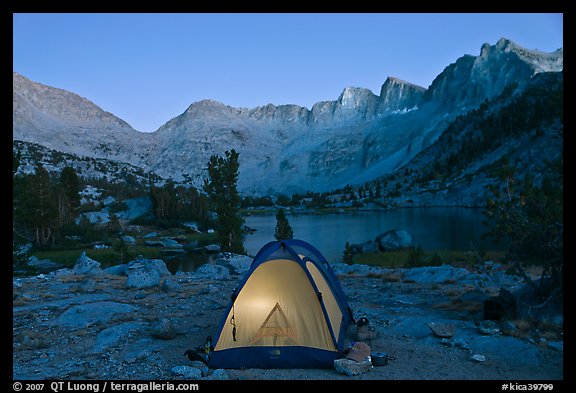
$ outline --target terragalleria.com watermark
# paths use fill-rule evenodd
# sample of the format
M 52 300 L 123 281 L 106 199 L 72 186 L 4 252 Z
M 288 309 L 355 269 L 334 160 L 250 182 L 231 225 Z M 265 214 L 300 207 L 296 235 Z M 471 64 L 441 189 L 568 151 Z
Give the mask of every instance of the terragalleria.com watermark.
M 108 391 L 121 392 L 119 391 L 130 392 L 136 392 L 140 393 L 148 391 L 199 391 L 199 385 L 194 383 L 157 382 L 153 381 L 137 383 L 104 381 L 102 382 L 93 382 L 87 383 L 83 382 L 61 381 L 56 381 L 43 383 L 19 382 L 13 382 L 13 390 L 16 392 L 24 391 L 30 392 L 35 391 L 37 392 L 49 389 L 56 393 L 71 391 L 102 393 Z

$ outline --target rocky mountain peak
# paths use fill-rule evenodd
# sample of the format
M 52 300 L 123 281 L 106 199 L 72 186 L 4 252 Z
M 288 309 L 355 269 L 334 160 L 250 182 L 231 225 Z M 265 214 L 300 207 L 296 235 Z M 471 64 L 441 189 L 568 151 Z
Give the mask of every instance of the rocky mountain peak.
M 372 93 L 369 89 L 356 87 L 348 87 L 343 90 L 337 101 L 339 105 L 343 108 L 357 109 L 364 106 L 377 99 L 377 96 Z
M 13 71 L 13 104 L 15 114 L 28 113 L 27 121 L 50 122 L 63 122 L 71 126 L 81 126 L 85 128 L 97 128 L 102 127 L 134 131 L 129 124 L 110 113 L 105 111 L 87 99 L 65 90 L 34 82 Z
M 557 72 L 563 69 L 563 49 L 550 53 L 526 49 L 506 38 L 501 38 L 494 46 L 487 43 L 482 45 L 479 56 L 466 55 L 460 58 L 454 63 L 447 66 L 443 72 L 436 77 L 426 94 L 425 101 L 432 101 L 444 106 L 446 110 L 473 108 L 485 100 L 495 96 L 511 83 L 527 80 L 535 74 L 542 72 Z
M 191 113 L 195 113 L 199 111 L 221 111 L 230 109 L 232 108 L 221 102 L 215 100 L 209 99 L 205 99 L 193 103 L 188 107 L 184 113 L 185 114 Z
M 384 112 L 406 110 L 417 107 L 423 95 L 426 91 L 426 88 L 410 83 L 395 77 L 388 77 L 383 85 L 382 85 L 380 93 L 380 108 L 379 112 Z
M 487 43 L 483 44 L 479 58 L 500 57 L 507 54 L 517 56 L 517 58 L 526 63 L 532 68 L 533 73 L 546 72 L 558 72 L 563 70 L 563 49 L 561 48 L 553 52 L 543 52 L 536 49 L 527 49 L 506 38 L 500 38 L 496 44 L 492 46 Z

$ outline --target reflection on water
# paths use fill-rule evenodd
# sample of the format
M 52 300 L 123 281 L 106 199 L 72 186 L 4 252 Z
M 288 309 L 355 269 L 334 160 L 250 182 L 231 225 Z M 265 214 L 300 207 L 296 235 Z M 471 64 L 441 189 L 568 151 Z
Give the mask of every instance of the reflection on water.
M 313 245 L 331 262 L 341 261 L 342 254 L 347 240 L 350 244 L 361 243 L 373 240 L 380 234 L 392 229 L 405 230 L 411 234 L 414 246 L 419 245 L 425 250 L 469 250 L 471 240 L 477 248 L 485 247 L 494 249 L 494 245 L 480 239 L 487 228 L 481 223 L 485 218 L 480 209 L 452 207 L 435 207 L 433 208 L 410 208 L 381 211 L 323 215 L 300 214 L 287 216 L 294 233 L 294 238 L 305 240 Z M 256 229 L 254 233 L 246 236 L 244 246 L 249 254 L 255 255 L 265 243 L 275 240 L 273 236 L 276 224 L 275 215 L 270 216 L 251 216 L 244 218 L 248 227 Z
M 218 254 L 210 253 L 197 254 L 189 253 L 183 253 L 177 255 L 162 257 L 169 271 L 174 274 L 178 272 L 189 272 L 194 271 L 202 265 L 206 263 L 211 263 L 215 262 L 216 256 Z
M 314 246 L 331 262 L 340 262 L 347 240 L 350 244 L 361 243 L 373 240 L 380 234 L 392 229 L 407 230 L 412 236 L 414 246 L 419 245 L 425 250 L 455 250 L 464 251 L 469 250 L 472 241 L 476 248 L 500 249 L 493 244 L 482 240 L 481 236 L 488 229 L 481 222 L 485 219 L 480 209 L 452 207 L 436 207 L 432 208 L 411 208 L 382 211 L 360 212 L 337 214 L 308 214 L 286 215 L 294 233 L 294 237 L 308 242 Z M 274 240 L 276 221 L 275 214 L 263 216 L 245 216 L 245 225 L 256 230 L 252 233 L 246 234 L 244 240 L 244 247 L 249 255 L 254 256 L 264 244 Z M 203 264 L 209 262 L 214 262 L 216 254 L 195 255 L 188 253 L 183 255 L 176 256 L 164 260 L 172 273 L 179 271 L 193 271 Z

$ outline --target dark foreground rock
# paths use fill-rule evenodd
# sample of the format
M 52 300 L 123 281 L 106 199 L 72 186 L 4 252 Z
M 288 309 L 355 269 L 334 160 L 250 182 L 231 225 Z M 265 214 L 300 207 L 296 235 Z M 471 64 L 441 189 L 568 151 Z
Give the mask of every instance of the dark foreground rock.
M 487 297 L 499 295 L 499 287 L 485 281 L 481 272 L 464 274 L 461 270 L 450 271 L 450 267 L 413 273 L 403 269 L 394 270 L 364 267 L 334 266 L 356 318 L 366 317 L 378 333 L 366 338 L 373 352 L 387 352 L 391 360 L 385 366 L 373 367 L 367 372 L 351 375 L 333 369 L 243 370 L 212 370 L 184 355 L 185 351 L 203 344 L 206 337 L 215 333 L 232 293 L 249 261 L 242 261 L 235 270 L 223 265 L 216 280 L 209 271 L 161 276 L 159 285 L 138 288 L 127 285 L 128 276 L 111 274 L 86 275 L 65 270 L 35 277 L 13 279 L 13 379 L 91 379 L 100 380 L 201 379 L 220 380 L 251 379 L 309 379 L 462 380 L 557 380 L 563 378 L 563 352 L 562 327 L 545 330 L 524 326 L 522 321 L 501 321 L 490 324 L 483 323 L 482 302 Z M 514 281 L 509 281 L 510 286 L 519 285 Z M 436 279 L 441 276 L 446 280 L 441 282 Z

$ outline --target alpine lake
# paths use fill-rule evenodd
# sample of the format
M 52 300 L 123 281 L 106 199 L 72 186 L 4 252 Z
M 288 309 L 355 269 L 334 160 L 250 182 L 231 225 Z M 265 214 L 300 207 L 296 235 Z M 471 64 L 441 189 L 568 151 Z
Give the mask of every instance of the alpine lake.
M 489 229 L 483 222 L 485 218 L 481 209 L 461 207 L 418 207 L 386 210 L 344 212 L 336 213 L 300 212 L 291 214 L 288 210 L 286 215 L 293 232 L 294 238 L 303 240 L 313 245 L 332 263 L 341 262 L 346 243 L 359 244 L 374 240 L 378 235 L 390 230 L 405 230 L 412 236 L 413 247 L 419 247 L 426 252 L 461 252 L 461 254 L 475 250 L 502 251 L 501 247 L 481 237 Z M 276 223 L 275 210 L 267 213 L 254 213 L 244 216 L 245 226 L 249 231 L 244 235 L 243 244 L 248 255 L 253 256 L 267 243 L 275 240 L 274 236 Z M 165 261 L 171 271 L 195 271 L 201 264 L 214 262 L 217 254 L 204 254 L 200 255 L 184 254 Z

